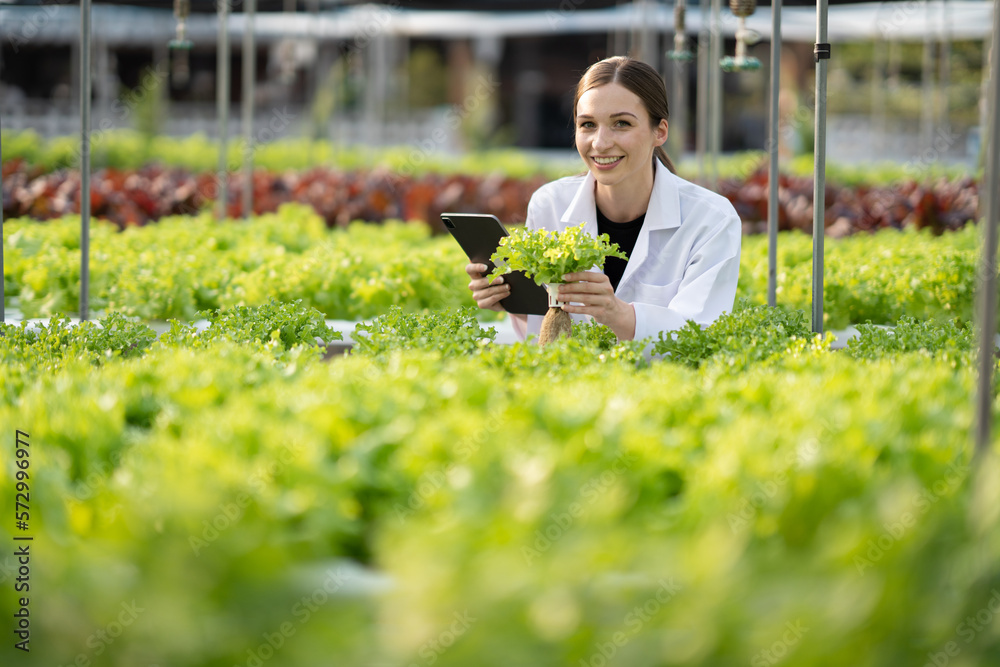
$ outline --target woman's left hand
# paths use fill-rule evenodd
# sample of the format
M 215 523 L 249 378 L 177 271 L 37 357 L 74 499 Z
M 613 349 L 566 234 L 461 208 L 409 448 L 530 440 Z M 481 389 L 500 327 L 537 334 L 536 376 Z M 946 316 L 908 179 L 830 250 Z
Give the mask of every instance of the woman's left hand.
M 565 312 L 573 314 L 584 314 L 592 316 L 594 320 L 611 328 L 619 340 L 633 340 L 635 332 L 635 313 L 632 305 L 621 300 L 616 295 L 608 277 L 601 273 L 589 271 L 567 274 L 562 278 L 567 282 L 559 286 L 559 300 L 579 304 L 562 306 Z

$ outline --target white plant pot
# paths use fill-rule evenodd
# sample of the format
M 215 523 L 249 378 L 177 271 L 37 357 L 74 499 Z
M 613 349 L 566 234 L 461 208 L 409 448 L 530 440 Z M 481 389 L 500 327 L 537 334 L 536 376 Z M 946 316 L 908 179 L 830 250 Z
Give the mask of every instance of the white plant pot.
M 569 302 L 558 301 L 557 297 L 559 286 L 566 283 L 543 283 L 548 293 L 548 306 L 550 307 L 561 308 L 566 305 L 569 305 Z

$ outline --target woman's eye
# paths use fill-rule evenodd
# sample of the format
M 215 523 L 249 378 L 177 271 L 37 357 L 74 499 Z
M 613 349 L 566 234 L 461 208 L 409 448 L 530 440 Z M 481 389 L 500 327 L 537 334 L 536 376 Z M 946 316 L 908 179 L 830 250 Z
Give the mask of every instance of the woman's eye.
M 589 129 L 589 128 L 593 127 L 593 123 L 590 121 L 584 121 L 579 124 L 580 129 L 581 128 L 585 128 Z
M 624 120 L 618 120 L 616 123 L 617 126 L 622 127 L 628 127 L 631 125 L 628 121 Z

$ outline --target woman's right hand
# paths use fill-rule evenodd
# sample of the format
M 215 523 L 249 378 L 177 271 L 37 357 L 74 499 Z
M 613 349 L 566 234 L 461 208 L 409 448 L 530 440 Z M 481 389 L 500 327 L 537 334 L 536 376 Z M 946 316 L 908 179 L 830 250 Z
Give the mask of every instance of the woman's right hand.
M 471 279 L 469 287 L 479 308 L 503 312 L 504 308 L 500 305 L 499 301 L 510 294 L 510 286 L 504 282 L 503 276 L 498 277 L 491 284 L 486 277 L 487 266 L 479 263 L 470 263 L 465 268 Z

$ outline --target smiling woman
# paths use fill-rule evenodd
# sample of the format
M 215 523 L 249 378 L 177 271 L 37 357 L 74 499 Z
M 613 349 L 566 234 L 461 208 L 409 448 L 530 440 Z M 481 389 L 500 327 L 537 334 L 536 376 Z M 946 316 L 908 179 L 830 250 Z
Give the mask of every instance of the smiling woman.
M 558 299 L 572 303 L 563 309 L 577 319 L 592 319 L 611 328 L 620 340 L 639 339 L 682 328 L 689 319 L 706 326 L 733 307 L 737 285 L 742 226 L 735 210 L 726 198 L 679 178 L 663 148 L 668 136 L 668 104 L 663 80 L 655 69 L 640 61 L 618 56 L 597 62 L 586 71 L 577 86 L 574 107 L 575 145 L 588 170 L 584 175 L 565 178 L 547 184 L 534 193 L 528 207 L 527 228 L 561 231 L 584 222 L 585 231 L 594 236 L 606 233 L 627 255 L 627 259 L 610 258 L 602 271 L 585 271 L 566 275 Z M 501 310 L 508 286 L 485 279 L 483 265 L 469 263 L 470 288 L 479 307 Z M 539 333 L 542 317 L 511 315 L 520 336 Z

